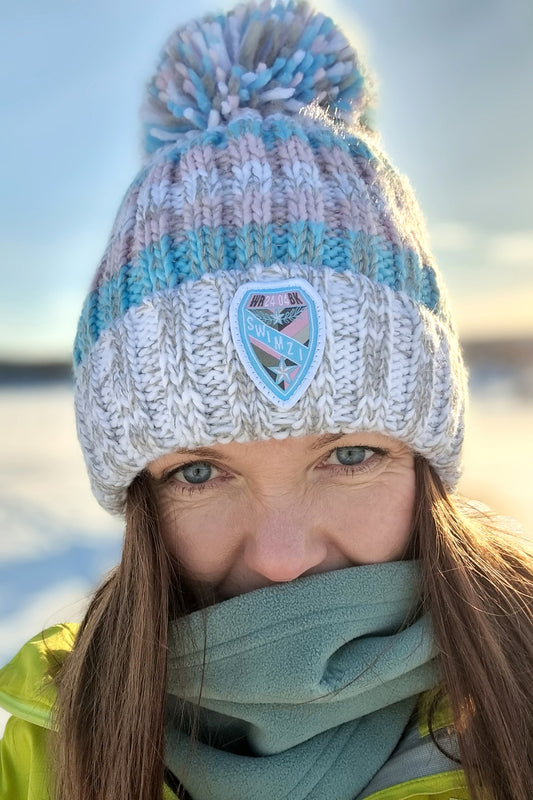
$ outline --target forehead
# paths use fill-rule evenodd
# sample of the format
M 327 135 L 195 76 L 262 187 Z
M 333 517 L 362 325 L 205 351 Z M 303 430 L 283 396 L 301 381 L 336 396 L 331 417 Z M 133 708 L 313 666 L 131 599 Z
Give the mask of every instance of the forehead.
M 382 434 L 371 432 L 358 432 L 348 434 L 338 433 L 334 434 L 330 433 L 295 437 L 290 436 L 280 439 L 273 438 L 242 443 L 234 442 L 190 449 L 183 448 L 164 455 L 148 464 L 148 468 L 152 473 L 178 461 L 185 463 L 189 458 L 216 459 L 226 461 L 234 460 L 245 461 L 285 458 L 296 458 L 314 457 L 322 451 L 332 448 L 346 446 L 376 447 L 398 452 L 409 449 L 402 442 Z

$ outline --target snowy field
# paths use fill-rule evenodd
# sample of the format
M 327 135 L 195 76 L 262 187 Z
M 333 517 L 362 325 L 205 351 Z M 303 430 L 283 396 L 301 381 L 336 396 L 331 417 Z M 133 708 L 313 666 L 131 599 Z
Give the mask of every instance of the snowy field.
M 71 388 L 65 384 L 46 387 L 0 389 L 0 664 L 8 660 L 25 641 L 40 630 L 56 622 L 79 619 L 92 588 L 119 557 L 121 534 L 120 522 L 103 512 L 92 498 L 75 434 Z M 533 508 L 529 500 L 532 473 L 531 454 L 533 443 L 533 405 L 531 399 L 514 397 L 504 386 L 489 393 L 473 392 L 468 421 L 464 476 L 460 487 L 463 493 L 486 503 L 499 512 L 512 516 L 533 534 Z M 0 715 L 0 733 L 6 719 Z

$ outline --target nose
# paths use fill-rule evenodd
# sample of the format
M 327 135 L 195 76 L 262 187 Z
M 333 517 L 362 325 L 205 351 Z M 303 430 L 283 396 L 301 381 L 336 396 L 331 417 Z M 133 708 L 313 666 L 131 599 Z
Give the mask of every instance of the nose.
M 293 496 L 278 496 L 266 502 L 258 503 L 251 511 L 250 519 L 246 523 L 248 530 L 245 545 L 244 559 L 247 567 L 273 582 L 288 582 L 316 567 L 326 560 L 327 550 L 327 541 L 325 533 L 316 519 L 312 521 L 309 507 L 304 498 L 298 499 Z

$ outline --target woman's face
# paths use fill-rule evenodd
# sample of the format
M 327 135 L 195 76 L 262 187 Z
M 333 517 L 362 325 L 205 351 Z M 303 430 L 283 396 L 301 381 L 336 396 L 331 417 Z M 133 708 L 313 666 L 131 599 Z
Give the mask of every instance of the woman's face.
M 147 467 L 156 481 L 164 535 L 167 546 L 193 581 L 214 592 L 218 601 L 275 583 L 291 581 L 301 576 L 362 564 L 390 561 L 401 558 L 410 535 L 415 493 L 414 460 L 412 452 L 402 443 L 380 434 L 362 433 L 345 435 L 323 435 L 229 444 L 176 452 L 159 458 Z

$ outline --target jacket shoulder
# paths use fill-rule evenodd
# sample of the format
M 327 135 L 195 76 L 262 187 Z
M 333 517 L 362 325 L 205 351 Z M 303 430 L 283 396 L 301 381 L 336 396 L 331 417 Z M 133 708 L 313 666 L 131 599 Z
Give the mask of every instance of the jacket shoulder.
M 52 728 L 51 712 L 55 699 L 55 689 L 50 677 L 63 661 L 72 649 L 79 625 L 71 623 L 54 626 L 38 634 L 27 642 L 7 665 L 0 670 L 0 706 L 15 717 L 38 726 Z
M 465 776 L 457 761 L 459 754 L 453 722 L 453 714 L 447 697 L 437 689 L 420 694 L 417 710 L 393 753 L 362 793 L 358 796 L 357 800 L 419 800 L 470 800 Z M 430 708 L 432 721 L 431 735 L 428 722 Z
M 12 800 L 50 800 L 50 771 L 48 759 L 48 737 L 51 726 L 50 714 L 55 698 L 55 692 L 49 678 L 50 672 L 60 665 L 72 649 L 79 626 L 75 624 L 63 624 L 47 629 L 27 642 L 16 655 L 0 672 L 0 705 L 12 714 L 7 723 L 3 737 L 0 741 L 0 797 Z M 176 800 L 176 796 L 166 784 L 163 788 L 163 800 Z

